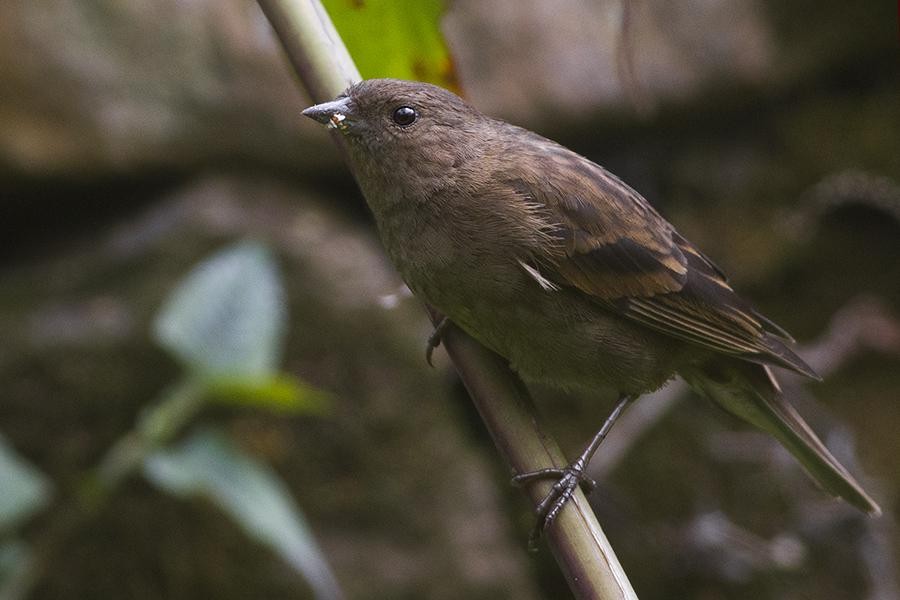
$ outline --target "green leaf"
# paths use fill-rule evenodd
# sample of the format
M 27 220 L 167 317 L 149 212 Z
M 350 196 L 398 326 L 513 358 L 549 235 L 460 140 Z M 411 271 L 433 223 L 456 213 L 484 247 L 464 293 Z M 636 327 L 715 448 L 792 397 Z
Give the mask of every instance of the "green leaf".
M 12 448 L 6 443 L 4 438 L 0 435 L 0 531 L 8 530 L 21 522 L 45 506 L 50 497 L 51 485 L 45 476 L 18 456 Z
M 286 314 L 284 294 L 276 268 L 268 251 L 258 243 L 244 242 L 223 251 L 196 266 L 169 298 L 155 321 L 155 335 L 159 343 L 172 352 L 192 370 L 203 376 L 212 377 L 220 375 L 258 377 L 272 375 L 279 362 L 283 337 L 286 327 Z
M 342 598 L 340 589 L 299 508 L 293 500 L 283 482 L 267 467 L 243 453 L 222 433 L 212 430 L 202 430 L 186 440 L 175 449 L 154 454 L 145 461 L 144 472 L 149 480 L 167 492 L 180 497 L 205 496 L 223 509 L 253 538 L 270 547 L 307 579 L 318 598 Z
M 323 414 L 328 408 L 330 398 L 327 394 L 309 386 L 292 377 L 283 375 L 277 375 L 269 377 L 253 378 L 223 376 L 209 381 L 207 388 L 213 400 L 222 403 L 258 407 L 279 412 L 298 413 L 312 413 Z
M 458 86 L 452 62 L 440 29 L 440 20 L 445 8 L 444 0 L 323 0 L 323 3 L 361 73 L 364 78 L 388 77 L 429 82 L 457 91 Z

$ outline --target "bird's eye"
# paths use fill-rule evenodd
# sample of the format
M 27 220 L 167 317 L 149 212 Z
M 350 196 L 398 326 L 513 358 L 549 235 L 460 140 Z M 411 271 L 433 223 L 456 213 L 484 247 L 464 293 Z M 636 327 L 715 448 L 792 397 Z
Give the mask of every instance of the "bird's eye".
M 394 110 L 392 117 L 393 121 L 398 125 L 402 127 L 408 126 L 415 122 L 418 117 L 418 113 L 414 108 L 407 106 L 402 106 Z

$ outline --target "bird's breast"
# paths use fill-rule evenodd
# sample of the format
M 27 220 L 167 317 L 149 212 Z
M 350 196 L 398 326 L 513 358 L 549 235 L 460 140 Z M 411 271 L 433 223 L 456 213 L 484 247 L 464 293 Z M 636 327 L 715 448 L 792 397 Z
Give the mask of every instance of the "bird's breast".
M 417 207 L 399 208 L 376 216 L 382 239 L 389 256 L 411 289 L 424 300 L 447 312 L 453 310 L 470 310 L 472 305 L 487 302 L 501 303 L 515 296 L 516 290 L 525 283 L 524 272 L 516 260 L 516 249 L 477 229 L 477 224 L 462 221 L 432 206 L 421 205 Z

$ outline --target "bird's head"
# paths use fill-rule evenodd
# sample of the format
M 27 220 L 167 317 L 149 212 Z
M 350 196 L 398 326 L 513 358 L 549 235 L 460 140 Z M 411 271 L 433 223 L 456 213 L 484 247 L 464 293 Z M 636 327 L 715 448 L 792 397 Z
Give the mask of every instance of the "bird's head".
M 451 92 L 430 84 L 390 79 L 371 79 L 352 85 L 334 100 L 313 106 L 303 111 L 304 115 L 340 132 L 347 140 L 354 161 L 364 168 L 373 169 L 388 177 L 392 171 L 402 170 L 408 175 L 410 169 L 425 176 L 457 167 L 475 154 L 482 128 L 478 126 L 487 119 L 478 111 Z

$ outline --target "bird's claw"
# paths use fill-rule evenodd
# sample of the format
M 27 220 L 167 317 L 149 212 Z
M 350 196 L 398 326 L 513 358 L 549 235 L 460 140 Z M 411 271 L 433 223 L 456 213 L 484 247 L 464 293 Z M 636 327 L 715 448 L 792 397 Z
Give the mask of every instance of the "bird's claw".
M 440 346 L 443 333 L 451 323 L 447 317 L 443 317 L 435 327 L 431 335 L 429 336 L 426 347 L 426 360 L 428 365 L 432 367 L 434 366 L 432 360 L 434 349 Z
M 516 475 L 512 479 L 512 484 L 516 486 L 521 486 L 536 480 L 543 479 L 555 479 L 559 480 L 566 476 L 567 472 L 577 470 L 573 467 L 565 468 L 547 468 Z M 597 486 L 596 481 L 583 474 L 583 468 L 578 476 L 579 482 L 585 494 L 591 493 Z
M 535 509 L 537 520 L 529 538 L 529 548 L 533 551 L 537 549 L 537 543 L 544 531 L 548 529 L 568 501 L 574 494 L 577 487 L 581 486 L 585 493 L 590 493 L 596 486 L 596 482 L 584 474 L 584 463 L 580 460 L 564 468 L 548 468 L 517 475 L 511 480 L 514 485 L 520 485 L 541 479 L 556 479 L 550 490 L 540 502 Z

